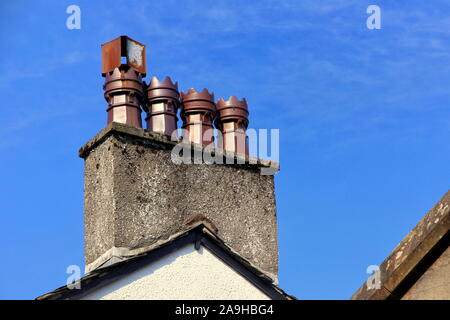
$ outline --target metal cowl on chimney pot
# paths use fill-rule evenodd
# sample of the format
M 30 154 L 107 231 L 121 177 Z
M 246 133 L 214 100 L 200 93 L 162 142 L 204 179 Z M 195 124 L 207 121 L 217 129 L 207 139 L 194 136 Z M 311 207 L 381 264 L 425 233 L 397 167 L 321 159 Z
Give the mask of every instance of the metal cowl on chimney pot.
M 187 130 L 187 137 L 183 137 L 192 142 L 207 145 L 214 143 L 213 128 L 212 124 L 214 120 L 216 112 L 216 109 L 214 101 L 214 93 L 209 93 L 206 88 L 199 92 L 192 88 L 187 91 L 187 93 L 181 92 L 182 107 L 181 116 L 183 123 L 183 129 Z
M 159 81 L 157 77 L 153 77 L 146 88 L 147 94 L 147 104 L 145 108 L 147 115 L 146 119 L 147 125 L 147 129 L 152 131 L 161 133 L 167 135 L 172 135 L 173 131 L 177 129 L 177 112 L 180 104 L 178 88 L 178 83 L 173 83 L 170 77 L 166 77 L 164 81 Z
M 222 140 L 219 139 L 219 147 L 227 151 L 237 152 L 239 153 L 248 154 L 248 146 L 246 132 L 249 123 L 248 118 L 249 113 L 248 110 L 248 106 L 245 98 L 238 100 L 236 96 L 231 96 L 226 102 L 223 98 L 219 98 L 217 102 L 217 111 L 218 115 L 215 121 L 215 126 L 222 132 Z
M 102 74 L 105 78 L 105 83 L 103 87 L 105 100 L 108 102 L 108 118 L 107 123 L 113 122 L 117 122 L 141 128 L 142 127 L 141 112 L 141 106 L 144 100 L 144 94 L 142 78 L 146 76 L 145 51 L 146 46 L 125 36 L 121 36 L 113 40 L 102 45 Z M 122 63 L 122 57 L 126 57 L 126 63 Z

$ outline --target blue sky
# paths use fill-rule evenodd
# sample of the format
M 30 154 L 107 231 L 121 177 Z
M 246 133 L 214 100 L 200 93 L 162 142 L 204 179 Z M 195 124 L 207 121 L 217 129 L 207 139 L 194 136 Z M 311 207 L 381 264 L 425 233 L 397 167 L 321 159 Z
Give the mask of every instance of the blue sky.
M 233 94 L 247 99 L 250 110 L 250 126 L 254 128 L 280 128 L 281 171 L 276 175 L 280 260 L 279 278 L 282 289 L 302 299 L 347 299 L 366 280 L 366 267 L 381 262 L 449 188 L 450 124 L 450 3 L 446 1 L 349 0 L 210 1 L 2 1 L 0 5 L 2 124 L 0 128 L 0 170 L 1 230 L 0 299 L 30 299 L 65 284 L 67 265 L 83 265 L 83 161 L 77 157 L 77 150 L 106 124 L 106 115 L 102 89 L 100 44 L 125 34 L 147 45 L 147 67 L 149 75 L 170 76 L 179 82 L 181 89 L 208 87 L 218 97 Z M 382 30 L 368 30 L 366 9 L 371 3 L 381 6 Z M 71 3 L 81 7 L 81 30 L 68 30 L 66 9 Z

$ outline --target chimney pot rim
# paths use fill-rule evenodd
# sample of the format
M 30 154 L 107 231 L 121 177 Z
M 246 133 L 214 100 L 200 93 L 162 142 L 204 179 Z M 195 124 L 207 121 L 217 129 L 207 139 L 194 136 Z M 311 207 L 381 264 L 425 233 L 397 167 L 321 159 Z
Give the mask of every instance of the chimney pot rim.
M 181 91 L 181 97 L 184 103 L 185 102 L 198 100 L 202 100 L 210 102 L 215 105 L 214 98 L 214 92 L 209 92 L 207 88 L 203 88 L 203 90 L 199 92 L 195 89 L 194 88 L 190 88 L 187 92 Z

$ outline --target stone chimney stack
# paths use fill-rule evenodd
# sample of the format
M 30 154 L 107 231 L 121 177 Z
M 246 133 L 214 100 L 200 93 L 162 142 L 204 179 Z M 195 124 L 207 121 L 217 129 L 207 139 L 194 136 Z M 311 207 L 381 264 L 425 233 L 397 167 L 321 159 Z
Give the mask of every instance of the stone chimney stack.
M 211 148 L 216 157 L 224 159 L 223 164 L 178 164 L 174 162 L 172 152 L 177 145 L 187 145 L 198 150 L 205 150 L 204 140 L 193 139 L 188 142 L 178 139 L 172 140 L 169 134 L 176 116 L 176 108 L 169 112 L 165 103 L 172 100 L 175 106 L 177 99 L 177 87 L 168 88 L 160 84 L 168 81 L 150 83 L 147 89 L 147 97 L 150 106 L 154 101 L 163 102 L 166 113 L 159 113 L 169 118 L 168 126 L 152 131 L 141 128 L 136 121 L 138 113 L 128 113 L 138 109 L 138 102 L 130 102 L 133 94 L 142 104 L 137 84 L 145 73 L 145 57 L 131 54 L 133 63 L 140 59 L 140 67 L 118 64 L 114 57 L 120 57 L 119 48 L 132 39 L 122 37 L 102 46 L 103 57 L 116 63 L 103 62 L 103 74 L 109 75 L 110 79 L 117 76 L 118 91 L 112 91 L 107 95 L 112 101 L 109 108 L 122 108 L 119 114 L 127 114 L 125 119 L 114 112 L 107 126 L 81 148 L 79 154 L 84 160 L 84 177 L 85 263 L 87 272 L 124 260 L 132 255 L 146 250 L 190 227 L 193 221 L 204 219 L 214 225 L 213 232 L 237 253 L 277 282 L 278 260 L 276 211 L 274 188 L 274 175 L 261 175 L 261 168 L 278 168 L 278 164 L 232 152 L 225 152 L 220 148 Z M 190 89 L 187 94 L 182 94 L 185 124 L 188 128 L 207 123 L 207 128 L 213 121 L 216 113 L 213 95 L 206 90 L 199 93 Z M 156 99 L 150 90 L 159 86 L 168 91 L 160 95 L 161 99 Z M 126 97 L 123 104 L 117 105 L 114 92 Z M 133 76 L 132 85 L 126 87 L 123 82 L 130 77 L 130 71 Z M 157 111 L 148 107 L 150 117 L 155 116 Z M 150 128 L 154 129 L 157 125 L 151 122 Z M 132 121 L 128 121 L 129 114 L 133 114 Z M 200 114 L 198 119 L 189 117 Z M 137 52 L 144 53 L 145 48 Z M 228 164 L 230 158 L 234 164 Z
M 114 122 L 122 123 L 138 127 L 142 127 L 141 112 L 141 105 L 143 101 L 143 88 L 142 77 L 145 77 L 146 70 L 145 57 L 145 46 L 125 36 L 122 36 L 102 45 L 102 74 L 105 78 L 104 91 L 104 96 L 108 104 L 108 118 L 107 123 Z M 122 57 L 126 57 L 126 63 L 122 64 Z

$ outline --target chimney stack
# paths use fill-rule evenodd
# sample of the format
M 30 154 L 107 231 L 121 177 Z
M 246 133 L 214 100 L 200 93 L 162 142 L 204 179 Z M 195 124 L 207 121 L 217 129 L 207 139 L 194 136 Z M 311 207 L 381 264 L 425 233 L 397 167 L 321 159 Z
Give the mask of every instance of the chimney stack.
M 141 111 L 141 106 L 144 96 L 142 78 L 146 75 L 145 52 L 145 45 L 131 39 L 125 36 L 121 36 L 113 40 L 102 45 L 102 74 L 105 78 L 104 91 L 104 96 L 108 104 L 107 112 L 108 114 L 107 123 L 116 122 L 142 128 Z M 126 57 L 126 63 L 122 65 L 122 57 Z
M 213 126 L 212 124 L 215 117 L 216 109 L 214 101 L 214 94 L 209 92 L 205 87 L 201 92 L 197 92 L 194 88 L 190 88 L 187 93 L 181 92 L 182 106 L 181 117 L 183 121 L 183 129 L 187 129 L 187 137 L 183 137 L 191 142 L 207 145 L 209 145 L 214 142 L 213 131 L 212 133 Z M 206 130 L 210 130 L 210 134 L 205 134 Z
M 125 36 L 120 37 L 102 45 L 102 74 L 105 78 L 105 97 L 108 102 L 108 125 L 81 148 L 79 154 L 84 160 L 84 194 L 85 252 L 86 273 L 107 266 L 136 255 L 184 230 L 200 216 L 218 228 L 214 230 L 227 245 L 276 282 L 278 267 L 276 208 L 273 176 L 259 173 L 269 168 L 278 170 L 278 165 L 269 161 L 241 156 L 235 153 L 224 154 L 223 150 L 212 148 L 216 157 L 223 157 L 221 163 L 191 165 L 187 163 L 178 164 L 173 161 L 174 149 L 180 146 L 180 140 L 174 141 L 166 136 L 176 129 L 177 111 L 181 104 L 181 116 L 186 133 L 183 138 L 191 142 L 214 147 L 213 120 L 224 134 L 224 141 L 221 146 L 224 150 L 246 152 L 245 131 L 248 125 L 248 113 L 246 99 L 240 101 L 233 95 L 227 102 L 219 98 L 217 111 L 213 94 L 206 89 L 199 92 L 193 89 L 179 95 L 178 86 L 168 77 L 161 82 L 154 76 L 147 87 L 141 80 L 146 75 L 145 46 Z M 143 129 L 141 123 L 141 107 L 148 113 L 146 118 L 148 131 Z M 245 158 L 244 162 L 237 164 L 234 160 Z M 228 163 L 226 159 L 232 159 L 234 164 Z M 209 129 L 212 134 L 204 136 Z M 127 57 L 123 63 L 121 57 Z
M 147 88 L 147 103 L 146 110 L 147 114 L 146 121 L 148 130 L 161 133 L 167 135 L 172 135 L 172 132 L 177 129 L 177 112 L 180 104 L 178 88 L 178 83 L 173 83 L 170 77 L 166 77 L 164 81 L 159 81 L 157 77 L 153 77 L 150 82 Z
M 222 98 L 218 98 L 217 107 L 218 115 L 215 121 L 215 125 L 222 133 L 222 138 L 219 142 L 219 148 L 223 148 L 224 150 L 246 154 L 248 154 L 248 146 L 246 132 L 248 125 L 248 116 L 249 114 L 246 99 L 238 100 L 236 96 L 232 96 L 226 101 Z

